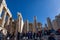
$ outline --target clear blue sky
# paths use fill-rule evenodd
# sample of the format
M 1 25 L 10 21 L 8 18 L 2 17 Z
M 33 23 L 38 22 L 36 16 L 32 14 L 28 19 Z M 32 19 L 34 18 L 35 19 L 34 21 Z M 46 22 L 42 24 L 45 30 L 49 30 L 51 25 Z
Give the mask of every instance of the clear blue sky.
M 30 22 L 33 22 L 33 16 L 37 16 L 37 21 L 42 23 L 43 24 L 47 23 L 46 22 L 46 18 L 49 17 L 52 19 L 50 20 L 54 19 L 55 16 L 60 13 L 60 0 L 6 0 L 7 5 L 10 10 L 12 14 L 14 19 L 18 18 L 17 17 L 17 12 L 21 12 L 24 20 L 28 19 Z

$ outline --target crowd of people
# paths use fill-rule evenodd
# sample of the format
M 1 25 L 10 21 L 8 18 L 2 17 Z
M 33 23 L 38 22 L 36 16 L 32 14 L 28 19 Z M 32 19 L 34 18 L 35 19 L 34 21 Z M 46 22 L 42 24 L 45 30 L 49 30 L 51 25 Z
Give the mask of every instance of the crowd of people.
M 56 40 L 55 35 L 60 35 L 60 29 L 59 29 L 56 31 L 52 29 L 53 30 L 45 30 L 37 31 L 37 33 L 34 33 L 30 31 L 27 33 L 19 33 L 18 31 L 17 35 L 17 40 L 26 39 L 32 39 L 36 40 L 41 39 L 39 40 L 44 40 L 46 39 L 42 37 L 47 36 L 48 36 L 47 40 Z M 7 40 L 11 40 L 12 36 L 13 38 L 12 40 L 16 38 L 16 36 L 13 34 L 11 35 L 8 31 L 6 36 L 4 36 L 4 33 L 3 35 L 2 30 L 0 30 L 0 40 L 6 39 Z M 60 40 L 60 39 L 59 38 L 59 40 Z
M 52 29 L 50 30 L 43 30 L 39 31 L 36 33 L 34 33 L 30 31 L 27 33 L 21 33 L 21 35 L 18 33 L 20 36 L 21 37 L 17 36 L 20 38 L 17 39 L 35 39 L 33 40 L 37 39 L 35 40 L 39 39 L 44 40 L 42 39 L 46 40 L 43 38 L 44 36 L 48 36 L 48 39 L 47 40 L 56 40 L 55 35 L 60 35 L 60 29 L 59 29 L 56 31 Z

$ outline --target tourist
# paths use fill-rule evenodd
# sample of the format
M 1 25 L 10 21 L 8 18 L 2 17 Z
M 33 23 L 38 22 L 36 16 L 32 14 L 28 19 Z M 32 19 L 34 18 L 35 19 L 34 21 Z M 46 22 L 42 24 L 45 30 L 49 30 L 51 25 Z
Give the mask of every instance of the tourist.
M 32 32 L 28 32 L 28 33 L 27 36 L 28 34 L 28 39 L 32 39 Z
M 40 40 L 42 36 L 42 31 L 38 31 L 37 36 Z
M 57 40 L 55 38 L 55 34 L 53 33 L 52 32 L 48 38 L 48 40 Z
M 60 30 L 59 28 L 56 32 L 57 35 L 60 35 Z
M 4 30 L 0 30 L 0 40 L 3 40 L 4 36 L 2 31 Z
M 17 40 L 19 40 L 20 36 L 20 33 L 18 31 Z
M 7 31 L 7 40 L 9 40 L 11 38 L 11 34 Z

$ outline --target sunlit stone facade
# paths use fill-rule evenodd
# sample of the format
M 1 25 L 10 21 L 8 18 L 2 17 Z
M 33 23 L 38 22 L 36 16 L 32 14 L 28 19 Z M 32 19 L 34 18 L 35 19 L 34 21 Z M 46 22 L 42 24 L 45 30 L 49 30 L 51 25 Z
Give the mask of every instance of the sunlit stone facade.
M 22 33 L 23 27 L 23 23 L 24 25 L 23 20 L 21 13 L 18 12 L 18 21 L 17 19 L 18 23 L 18 32 L 21 33 Z
M 12 15 L 7 6 L 5 0 L 0 0 L 1 1 L 0 4 L 0 28 L 1 26 L 2 30 L 5 30 L 3 29 L 5 25 L 9 25 L 10 19 L 11 17 L 12 19 Z M 7 23 L 6 24 L 6 22 L 7 22 Z
M 23 18 L 20 12 L 17 12 L 17 17 L 18 17 L 15 21 L 12 17 L 12 15 L 9 9 L 8 8 L 6 3 L 5 0 L 0 0 L 0 30 L 3 30 L 4 35 L 6 35 L 8 31 L 11 35 L 13 34 L 17 36 L 16 34 L 19 32 L 20 33 L 29 33 L 27 32 L 37 33 L 38 31 L 42 31 L 44 29 L 45 30 L 49 30 L 53 29 L 56 30 L 60 29 L 60 14 L 54 17 L 56 18 L 52 21 L 51 20 L 48 16 L 47 21 L 47 25 L 46 23 L 44 28 L 42 28 L 42 23 L 38 22 L 37 21 L 37 16 L 34 16 L 33 18 L 33 22 L 29 22 L 29 20 L 23 21 Z
M 53 27 L 55 31 L 56 30 L 60 29 L 60 14 L 56 16 L 55 17 L 55 18 L 52 23 L 53 23 Z
M 1 28 L 0 28 L 1 30 L 7 30 L 5 32 L 8 32 L 10 33 L 13 34 L 13 32 L 17 31 L 17 32 L 20 32 L 21 34 L 22 30 L 23 30 L 23 19 L 21 13 L 18 12 L 18 19 L 16 20 L 16 23 L 15 23 L 15 20 L 12 19 L 12 15 L 9 9 L 8 8 L 6 3 L 5 0 L 0 0 L 0 26 Z M 16 29 L 14 29 L 15 27 Z M 18 25 L 16 26 L 16 25 Z M 18 26 L 18 27 L 17 26 Z

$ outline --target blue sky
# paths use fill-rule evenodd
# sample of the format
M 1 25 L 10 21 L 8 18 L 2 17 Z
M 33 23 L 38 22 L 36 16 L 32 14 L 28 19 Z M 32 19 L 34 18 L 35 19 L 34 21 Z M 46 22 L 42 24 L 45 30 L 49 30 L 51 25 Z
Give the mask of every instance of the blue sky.
M 43 24 L 47 23 L 46 22 L 46 18 L 48 17 L 52 18 L 50 19 L 53 20 L 55 16 L 59 14 L 60 12 L 60 0 L 6 0 L 7 5 L 10 10 L 12 14 L 14 19 L 17 19 L 17 12 L 21 12 L 22 15 L 24 20 L 28 19 L 30 21 L 28 22 L 33 22 L 33 16 L 37 16 L 37 21 L 42 23 Z

